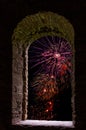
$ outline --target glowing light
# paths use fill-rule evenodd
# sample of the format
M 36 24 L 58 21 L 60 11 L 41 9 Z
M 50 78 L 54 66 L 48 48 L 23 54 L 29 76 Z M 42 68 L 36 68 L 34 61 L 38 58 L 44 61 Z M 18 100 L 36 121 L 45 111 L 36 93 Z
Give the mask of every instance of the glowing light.
M 53 75 L 49 76 L 53 79 L 55 78 Z
M 43 92 L 47 92 L 46 88 L 45 90 L 44 88 Z
M 49 110 L 48 109 L 44 112 L 48 112 Z
M 54 55 L 55 56 L 53 57 L 58 59 L 61 55 L 59 53 L 55 53 Z
M 47 103 L 49 103 L 51 106 L 52 102 L 51 101 Z

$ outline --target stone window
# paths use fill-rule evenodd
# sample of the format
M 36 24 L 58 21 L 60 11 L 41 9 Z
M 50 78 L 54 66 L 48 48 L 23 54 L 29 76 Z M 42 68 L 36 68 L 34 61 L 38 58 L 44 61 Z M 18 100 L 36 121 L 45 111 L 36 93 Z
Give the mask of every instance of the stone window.
M 75 122 L 74 115 L 75 110 L 74 109 L 74 85 L 75 87 L 74 80 L 74 31 L 72 26 L 69 21 L 64 18 L 64 17 L 52 12 L 46 12 L 42 13 L 38 13 L 33 15 L 28 16 L 25 18 L 19 23 L 14 31 L 12 38 L 13 47 L 13 51 L 12 74 L 12 124 L 17 125 L 42 125 L 46 126 L 46 124 L 52 126 L 60 126 L 73 127 Z

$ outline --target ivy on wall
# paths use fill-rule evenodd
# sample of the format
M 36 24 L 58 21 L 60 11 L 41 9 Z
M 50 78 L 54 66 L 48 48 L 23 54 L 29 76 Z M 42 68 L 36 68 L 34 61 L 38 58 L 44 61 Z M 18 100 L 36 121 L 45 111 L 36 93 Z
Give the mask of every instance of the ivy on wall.
M 26 46 L 39 38 L 47 35 L 56 36 L 62 37 L 68 41 L 71 43 L 69 44 L 73 44 L 74 40 L 74 31 L 72 26 L 68 20 L 64 18 L 64 17 L 52 12 L 40 12 L 34 15 L 31 15 L 26 17 L 19 23 L 14 31 L 14 33 L 12 37 L 13 44 L 20 44 L 20 43 L 24 46 Z

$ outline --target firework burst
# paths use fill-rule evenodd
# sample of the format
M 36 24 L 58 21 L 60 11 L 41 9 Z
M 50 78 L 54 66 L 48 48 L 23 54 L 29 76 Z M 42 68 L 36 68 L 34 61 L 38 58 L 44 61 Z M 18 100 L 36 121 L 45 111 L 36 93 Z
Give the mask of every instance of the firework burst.
M 57 94 L 58 94 L 58 87 L 56 81 L 54 77 L 51 77 L 47 74 L 40 74 L 36 76 L 37 77 L 33 79 L 35 80 L 32 81 L 31 87 L 33 91 L 37 101 L 39 100 L 44 101 L 50 100 L 52 98 Z
M 32 44 L 29 49 L 29 58 L 30 66 L 30 70 L 35 70 L 34 75 L 36 75 L 38 73 L 45 73 L 55 77 L 62 76 L 66 73 L 69 72 L 70 74 L 71 70 L 71 68 L 72 64 L 71 66 L 72 54 L 72 50 L 70 45 L 65 39 L 53 36 L 52 37 L 50 36 L 46 36 L 48 37 L 44 37 L 39 39 L 33 43 Z

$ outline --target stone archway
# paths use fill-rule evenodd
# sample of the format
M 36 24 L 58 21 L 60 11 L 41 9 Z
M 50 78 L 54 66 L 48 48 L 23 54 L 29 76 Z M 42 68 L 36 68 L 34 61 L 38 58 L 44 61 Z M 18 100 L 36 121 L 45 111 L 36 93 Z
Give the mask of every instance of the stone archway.
M 12 95 L 12 120 L 13 124 L 15 124 L 20 121 L 22 120 L 26 120 L 28 111 L 27 112 L 28 102 L 28 49 L 33 42 L 42 37 L 49 36 L 55 36 L 63 38 L 69 42 L 72 48 L 73 52 L 73 58 L 72 63 L 73 63 L 72 82 L 72 93 L 74 93 L 74 30 L 70 22 L 64 18 L 64 17 L 52 12 L 41 12 L 36 14 L 28 16 L 21 21 L 17 26 L 14 31 L 12 38 L 13 52 L 12 73 Z M 74 94 L 72 94 L 72 98 L 73 102 L 72 107 L 74 104 Z M 74 107 L 72 108 L 74 109 Z M 74 112 L 74 110 L 72 111 Z

